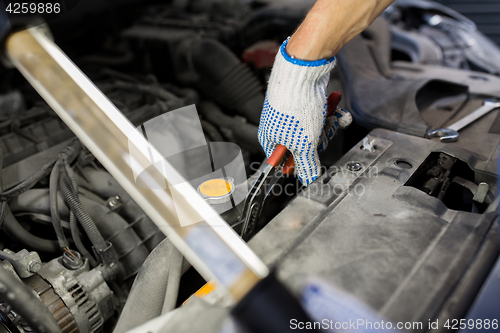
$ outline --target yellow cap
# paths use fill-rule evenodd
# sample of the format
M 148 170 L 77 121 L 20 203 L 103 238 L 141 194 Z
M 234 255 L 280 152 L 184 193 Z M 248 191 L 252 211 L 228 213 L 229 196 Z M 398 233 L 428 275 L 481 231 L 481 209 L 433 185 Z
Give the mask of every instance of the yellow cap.
M 232 190 L 232 184 L 228 181 L 224 179 L 213 179 L 206 181 L 200 185 L 199 190 L 202 194 L 208 197 L 220 197 L 229 194 Z

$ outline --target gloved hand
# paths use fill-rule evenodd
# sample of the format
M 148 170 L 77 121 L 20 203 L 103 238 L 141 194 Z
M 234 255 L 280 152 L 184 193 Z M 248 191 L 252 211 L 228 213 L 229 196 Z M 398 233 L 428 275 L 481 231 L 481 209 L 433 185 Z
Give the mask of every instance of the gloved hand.
M 259 140 L 268 158 L 273 152 L 277 144 L 283 145 L 293 154 L 296 172 L 302 184 L 307 186 L 321 175 L 321 167 L 318 152 L 326 149 L 328 142 L 336 133 L 338 127 L 346 127 L 351 123 L 352 118 L 349 112 L 337 108 L 331 116 L 327 117 L 327 103 L 326 90 L 329 80 L 330 72 L 335 65 L 335 57 L 326 60 L 306 61 L 295 59 L 288 55 L 286 51 L 288 38 L 282 45 L 276 57 L 268 85 L 268 88 L 259 127 Z

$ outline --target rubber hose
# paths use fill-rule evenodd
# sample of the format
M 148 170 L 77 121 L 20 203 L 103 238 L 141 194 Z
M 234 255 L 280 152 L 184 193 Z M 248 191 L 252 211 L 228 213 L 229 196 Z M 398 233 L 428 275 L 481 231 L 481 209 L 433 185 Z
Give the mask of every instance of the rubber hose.
M 57 254 L 61 252 L 58 241 L 49 240 L 38 237 L 32 234 L 25 229 L 17 220 L 12 213 L 8 205 L 6 205 L 5 210 L 5 217 L 4 221 L 3 228 L 7 235 L 17 242 L 21 244 L 27 248 L 35 251 L 40 252 L 52 253 Z
M 149 252 L 143 244 L 141 240 L 127 222 L 119 215 L 112 211 L 107 207 L 82 196 L 80 198 L 82 206 L 92 215 L 93 220 L 105 239 L 113 244 L 114 249 L 119 260 L 122 264 L 125 271 L 124 281 L 125 281 L 136 275 L 144 261 L 148 257 Z
M 7 235 L 17 242 L 25 246 L 29 249 L 41 252 L 54 253 L 60 252 L 59 243 L 53 241 L 40 238 L 30 233 L 22 227 L 12 213 L 6 201 L 1 202 L 1 224 L 3 229 Z M 0 191 L 3 191 L 2 175 L 3 163 L 3 152 L 0 148 Z
M 97 262 L 92 255 L 88 252 L 83 243 L 80 237 L 77 221 L 76 217 L 72 211 L 71 210 L 69 219 L 71 235 L 74 243 L 79 252 L 81 253 L 84 258 L 88 259 L 90 267 L 95 267 L 97 266 Z
M 123 310 L 113 332 L 114 333 L 124 333 L 160 315 L 162 310 L 167 286 L 169 278 L 170 264 L 172 253 L 175 249 L 172 243 L 166 238 L 151 252 L 140 269 L 135 279 Z M 185 272 L 189 266 L 185 260 L 181 274 Z
M 61 332 L 60 328 L 55 319 L 48 309 L 34 293 L 8 270 L 0 266 L 0 298 L 11 306 L 13 310 L 23 318 L 35 332 L 42 333 L 59 333 Z
M 88 213 L 105 239 L 112 243 L 121 264 L 126 270 L 126 274 L 130 277 L 138 270 L 148 255 L 148 251 L 143 244 L 141 240 L 127 222 L 119 215 L 105 206 L 98 203 L 80 194 L 80 201 L 83 207 Z M 11 207 L 14 212 L 31 212 L 45 214 L 50 210 L 49 205 L 48 189 L 33 189 L 14 199 L 10 202 Z M 63 196 L 59 196 L 59 211 L 61 218 L 65 219 L 69 217 L 70 212 L 62 197 Z
M 71 208 L 80 223 L 85 231 L 91 242 L 97 251 L 103 251 L 107 248 L 107 244 L 90 216 L 87 212 L 83 207 L 79 199 L 71 190 L 65 181 L 61 181 L 61 190 L 63 194 L 66 201 Z
M 61 225 L 61 220 L 59 214 L 58 208 L 57 195 L 59 179 L 60 168 L 62 163 L 61 159 L 58 159 L 54 166 L 50 175 L 49 185 L 50 207 L 50 214 L 52 222 L 59 244 L 61 248 L 69 248 L 69 244 L 67 240 Z
M 50 174 L 55 163 L 56 163 L 57 159 L 54 160 L 46 164 L 39 170 L 34 174 L 26 179 L 16 186 L 10 190 L 0 194 L 0 201 L 6 201 L 11 198 L 15 197 L 27 191 L 33 187 L 36 183 Z
M 65 171 L 67 176 L 69 180 L 74 194 L 77 195 L 78 193 L 78 185 L 76 181 L 75 175 L 69 163 L 65 159 L 64 163 Z
M 164 235 L 153 222 L 132 199 L 129 195 L 116 181 L 109 173 L 102 169 L 98 169 L 87 167 L 83 169 L 84 178 L 77 176 L 77 181 L 80 186 L 92 192 L 97 194 L 104 199 L 108 199 L 117 195 L 121 197 L 121 205 L 116 211 L 125 218 L 129 224 L 131 224 L 133 229 L 142 240 L 149 251 L 152 251 L 165 237 Z
M 97 262 L 84 246 L 79 233 L 77 221 L 76 217 L 73 211 L 71 209 L 69 218 L 70 224 L 70 229 L 73 240 L 79 252 L 86 258 L 87 258 L 91 267 L 97 267 Z M 70 181 L 72 189 L 74 195 L 78 195 L 78 185 L 77 185 L 74 173 L 68 162 L 64 159 L 64 165 L 66 173 Z M 51 210 L 52 208 L 52 200 L 51 202 Z
M 47 217 L 50 213 L 50 208 L 49 193 L 48 189 L 40 189 L 32 189 L 26 192 L 19 196 L 12 199 L 9 203 L 11 211 L 15 214 L 28 212 L 33 213 L 47 215 Z M 58 204 L 59 214 L 63 222 L 69 220 L 69 213 L 70 211 L 64 200 L 64 198 L 59 190 L 58 197 Z
M 81 149 L 81 145 L 78 140 L 74 140 L 60 152 L 59 157 L 46 164 L 34 174 L 29 177 L 13 188 L 7 191 L 0 194 L 0 201 L 6 201 L 14 197 L 16 197 L 32 188 L 38 182 L 50 174 L 52 170 L 54 165 L 61 156 L 71 162 L 77 157 Z
M 186 84 L 193 84 L 217 102 L 227 108 L 235 110 L 239 114 L 245 117 L 251 123 L 258 125 L 264 101 L 263 86 L 255 75 L 230 49 L 220 42 L 211 38 L 197 38 L 187 40 L 176 49 L 178 59 L 182 59 L 179 69 L 178 78 Z M 194 82 L 191 78 L 198 78 Z

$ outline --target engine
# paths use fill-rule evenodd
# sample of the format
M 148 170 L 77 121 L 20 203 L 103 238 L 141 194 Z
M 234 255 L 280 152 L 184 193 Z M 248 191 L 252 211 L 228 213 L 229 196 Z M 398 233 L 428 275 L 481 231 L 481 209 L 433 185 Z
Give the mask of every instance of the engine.
M 421 5 L 414 1 L 401 1 L 385 12 L 372 26 L 346 46 L 338 56 L 338 70 L 332 74 L 328 92 L 340 90 L 345 96 L 340 106 L 351 110 L 356 123 L 340 133 L 321 158 L 325 174 L 305 190 L 293 176 L 285 180 L 286 193 L 275 193 L 245 239 L 265 263 L 273 267 L 297 297 L 305 278 L 313 273 L 363 301 L 393 321 L 464 317 L 498 255 L 496 232 L 498 198 L 495 166 L 500 135 L 500 118 L 493 113 L 464 130 L 459 142 L 448 145 L 425 138 L 427 131 L 478 107 L 485 95 L 500 98 L 498 61 L 500 49 L 477 31 L 475 24 L 445 7 Z M 201 276 L 182 258 L 162 232 L 14 68 L 2 66 L 0 78 L 0 256 L 2 269 L 13 276 L 12 287 L 0 285 L 0 329 L 14 333 L 38 332 L 37 320 L 54 320 L 63 333 L 125 332 L 161 315 L 167 297 L 175 309 L 168 323 L 147 325 L 143 332 L 184 332 L 186 322 L 193 322 L 192 331 L 217 331 L 228 316 L 228 300 L 216 290 L 210 293 Z M 64 16 L 48 23 L 55 42 L 146 137 L 145 125 L 172 111 L 195 104 L 206 144 L 225 143 L 239 147 L 245 172 L 244 184 L 252 184 L 265 156 L 256 137 L 266 85 L 279 44 L 298 26 L 310 6 L 309 2 L 216 1 L 191 0 L 166 3 L 130 1 L 130 5 L 104 4 L 97 6 L 83 0 Z M 224 177 L 229 192 L 214 199 L 203 187 L 192 164 L 200 166 L 198 151 L 192 150 L 179 160 L 191 162 L 178 167 L 201 195 L 239 233 L 242 201 L 234 202 L 229 195 L 247 195 L 230 177 Z M 43 311 L 21 306 L 34 296 L 44 305 Z M 176 295 L 164 295 L 168 281 L 177 281 Z M 194 322 L 206 316 L 210 327 Z M 427 292 L 415 300 L 415 289 Z M 466 300 L 458 306 L 452 305 L 455 298 Z M 383 253 L 375 260 L 372 253 Z M 362 208 L 353 213 L 354 204 Z M 465 43 L 474 38 L 478 44 Z

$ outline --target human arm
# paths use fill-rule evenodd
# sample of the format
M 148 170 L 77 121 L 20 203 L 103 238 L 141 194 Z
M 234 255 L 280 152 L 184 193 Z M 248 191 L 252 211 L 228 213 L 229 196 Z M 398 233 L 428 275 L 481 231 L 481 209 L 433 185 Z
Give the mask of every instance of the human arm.
M 393 0 L 318 0 L 309 13 L 304 21 L 291 38 L 284 42 L 277 55 L 271 74 L 259 128 L 259 140 L 267 156 L 271 155 L 277 144 L 284 145 L 294 156 L 296 173 L 305 187 L 321 175 L 321 166 L 317 150 L 323 151 L 332 137 L 336 134 L 338 127 L 346 127 L 353 120 L 347 111 L 338 109 L 328 118 L 326 112 L 326 92 L 331 70 L 335 64 L 334 54 L 353 37 L 363 31 Z
M 298 59 L 313 61 L 319 59 L 327 59 L 335 56 L 345 44 L 368 27 L 394 0 L 317 0 L 303 22 L 295 32 L 290 39 L 286 51 L 292 56 Z

